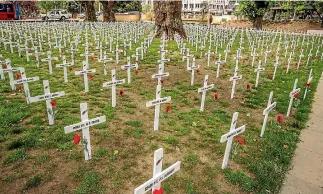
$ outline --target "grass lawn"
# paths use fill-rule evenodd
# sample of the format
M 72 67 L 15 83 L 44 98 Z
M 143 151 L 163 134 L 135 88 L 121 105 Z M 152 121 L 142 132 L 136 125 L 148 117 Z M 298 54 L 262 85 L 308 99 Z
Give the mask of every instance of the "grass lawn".
M 255 66 L 251 67 L 252 59 L 245 30 L 242 57 L 239 63 L 239 74 L 244 78 L 237 82 L 235 98 L 230 100 L 232 82 L 228 81 L 234 72 L 235 62 L 234 57 L 239 46 L 241 31 L 230 31 L 226 42 L 235 35 L 234 43 L 225 63 L 221 68 L 220 78 L 216 78 L 216 64 L 217 56 L 211 60 L 211 65 L 207 67 L 207 58 L 203 55 L 200 59 L 200 49 L 195 52 L 195 45 L 185 44 L 196 57 L 196 63 L 201 66 L 195 78 L 195 84 L 190 86 L 191 72 L 186 70 L 186 62 L 182 62 L 182 55 L 175 41 L 168 41 L 166 57 L 172 60 L 165 65 L 165 72 L 169 72 L 170 76 L 164 79 L 161 97 L 171 96 L 171 103 L 161 105 L 159 132 L 153 132 L 154 108 L 146 108 L 146 102 L 154 99 L 157 81 L 150 76 L 157 73 L 161 39 L 154 39 L 144 59 L 139 61 L 138 75 L 132 70 L 132 83 L 117 86 L 117 108 L 111 107 L 111 88 L 102 88 L 102 82 L 111 81 L 111 69 L 116 68 L 117 79 L 127 79 L 127 72 L 119 67 L 126 64 L 126 57 L 121 55 L 119 65 L 109 61 L 107 77 L 103 75 L 103 63 L 98 62 L 97 58 L 89 61 L 90 69 L 96 69 L 93 79 L 89 79 L 89 93 L 84 93 L 83 76 L 75 76 L 74 71 L 81 71 L 84 58 L 78 55 L 84 53 L 85 29 L 80 27 L 82 40 L 75 55 L 75 65 L 68 70 L 69 83 L 64 83 L 63 69 L 53 67 L 53 75 L 49 74 L 47 62 L 42 62 L 38 69 L 33 56 L 28 64 L 25 56 L 19 57 L 17 53 L 13 54 L 2 48 L 1 53 L 4 59 L 10 58 L 14 67 L 25 67 L 27 77 L 39 76 L 40 80 L 49 80 L 51 92 L 65 91 L 65 97 L 56 98 L 57 112 L 55 116 L 55 125 L 49 127 L 47 118 L 46 105 L 44 101 L 27 104 L 23 91 L 15 92 L 11 90 L 7 73 L 5 80 L 0 80 L 0 171 L 1 175 L 0 186 L 4 193 L 120 193 L 133 193 L 134 189 L 152 177 L 153 167 L 153 152 L 159 148 L 164 148 L 163 170 L 178 160 L 182 162 L 180 171 L 162 183 L 166 194 L 175 193 L 200 194 L 209 193 L 278 193 L 285 174 L 288 170 L 300 132 L 306 125 L 311 108 L 312 101 L 323 67 L 320 61 L 312 59 L 308 67 L 305 66 L 309 50 L 304 42 L 304 57 L 298 70 L 295 65 L 299 56 L 300 39 L 288 74 L 284 71 L 289 53 L 286 58 L 280 53 L 279 65 L 274 82 L 269 74 L 273 75 L 275 59 L 274 53 L 278 44 L 278 37 L 272 48 L 273 52 L 268 55 L 265 71 L 261 73 L 258 88 L 254 88 L 258 60 L 264 60 L 264 55 L 257 50 L 260 57 L 256 57 Z M 80 106 L 81 102 L 88 102 L 89 118 L 105 115 L 108 121 L 90 128 L 92 151 L 92 160 L 84 161 L 83 146 L 73 144 L 74 133 L 64 134 L 64 127 L 80 121 Z M 246 131 L 240 135 L 245 140 L 245 144 L 241 144 L 234 140 L 228 169 L 222 170 L 221 166 L 226 144 L 220 144 L 220 137 L 229 131 L 233 112 L 239 112 L 237 127 L 247 123 Z M 287 119 L 286 114 L 289 102 L 289 94 L 292 90 L 295 79 L 299 79 L 298 85 L 303 96 L 310 69 L 313 69 L 313 80 L 305 100 L 295 100 L 291 116 Z M 277 103 L 276 108 L 270 113 L 264 137 L 259 138 L 263 117 L 262 113 L 267 104 L 270 91 L 274 91 L 274 99 Z M 215 88 L 207 92 L 204 112 L 200 112 L 201 95 L 196 90 L 202 86 L 204 75 L 209 75 L 208 84 L 215 84 Z M 31 96 L 44 94 L 42 81 L 29 83 Z M 89 31 L 89 39 L 92 44 L 89 50 L 99 57 L 99 51 L 94 49 L 95 43 L 94 31 Z M 132 50 L 128 49 L 127 54 L 132 55 L 141 44 L 132 42 Z M 285 118 L 282 124 L 276 121 L 276 115 L 281 115 Z M 49 33 L 53 38 L 53 32 L 46 30 L 43 34 L 46 41 Z M 317 38 L 313 50 L 314 55 L 318 44 L 323 40 Z M 217 48 L 223 59 L 225 46 Z M 140 41 L 147 37 L 150 32 L 147 28 Z M 59 56 L 58 49 L 53 49 L 53 56 Z M 216 101 L 213 97 L 214 92 L 220 95 Z M 64 25 L 54 32 L 62 33 Z M 119 89 L 124 89 L 124 95 L 119 95 Z M 70 55 L 63 48 L 69 62 Z M 166 111 L 167 105 L 171 106 L 171 112 Z M 97 37 L 100 31 L 106 28 L 98 27 Z M 44 44 L 42 49 L 47 50 L 49 45 Z M 119 44 L 123 44 L 123 39 L 119 38 Z M 251 84 L 251 89 L 247 89 L 247 84 Z M 203 37 L 204 30 L 199 33 Z M 205 49 L 211 43 L 207 42 Z M 109 52 L 109 57 L 115 56 Z M 39 58 L 46 58 L 45 54 Z M 252 33 L 253 40 L 256 34 Z M 71 32 L 76 29 L 72 27 Z

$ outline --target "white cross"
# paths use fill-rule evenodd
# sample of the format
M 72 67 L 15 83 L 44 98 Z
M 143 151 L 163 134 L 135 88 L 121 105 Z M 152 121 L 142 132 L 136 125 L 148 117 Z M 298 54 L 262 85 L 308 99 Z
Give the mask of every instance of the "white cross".
M 299 60 L 297 66 L 297 68 L 298 70 L 301 62 L 302 57 L 304 56 L 303 53 L 303 49 L 301 49 L 301 54 L 300 52 Z
M 111 85 L 112 91 L 112 107 L 115 107 L 116 105 L 116 87 L 117 85 L 125 83 L 125 79 L 120 80 L 116 80 L 116 70 L 114 69 L 112 69 L 111 72 L 112 81 L 103 83 L 103 87 L 110 87 Z
M 64 73 L 64 82 L 66 83 L 68 82 L 67 71 L 67 67 L 72 66 L 74 65 L 70 63 L 68 63 L 66 62 L 66 58 L 64 54 L 62 57 L 63 59 L 63 63 L 61 64 L 56 64 L 57 69 L 58 68 L 63 67 Z
M 276 102 L 273 102 L 272 104 L 273 95 L 273 91 L 271 91 L 269 97 L 266 109 L 264 109 L 263 114 L 265 116 L 263 122 L 262 128 L 261 130 L 260 137 L 263 137 L 266 126 L 267 121 L 268 117 L 270 111 L 276 107 Z
M 289 117 L 291 110 L 294 98 L 294 95 L 300 92 L 301 89 L 299 88 L 297 88 L 298 79 L 296 79 L 294 84 L 293 89 L 290 93 L 290 101 L 287 113 L 287 115 L 285 116 Z
M 106 51 L 104 51 L 103 57 L 104 55 L 103 59 L 99 59 L 99 62 L 103 62 L 104 66 L 104 75 L 107 75 L 107 63 L 108 61 L 112 61 L 114 59 L 110 58 L 107 58 L 106 53 Z
M 289 56 L 287 66 L 286 73 L 288 73 L 290 68 L 290 64 L 293 58 L 292 59 L 293 52 L 290 53 L 290 58 Z
M 310 86 L 311 82 L 313 78 L 312 71 L 312 69 L 311 69 L 309 74 L 308 81 L 307 81 L 305 90 L 303 99 L 305 100 L 308 90 L 308 89 Z
M 51 103 L 52 100 L 51 99 L 58 97 L 64 96 L 65 94 L 65 92 L 64 91 L 52 93 L 50 93 L 49 81 L 47 80 L 43 80 L 44 91 L 44 95 L 34 96 L 36 97 L 30 97 L 30 103 L 36 102 L 44 100 L 46 100 L 46 108 L 48 116 L 49 124 L 49 125 L 53 125 L 54 123 L 54 121 L 55 111 L 53 111 L 53 107 Z
M 70 52 L 71 56 L 71 64 L 74 65 L 74 52 L 77 51 L 78 51 L 78 49 L 74 49 L 72 45 L 71 44 L 71 48 L 67 51 Z
M 221 59 L 221 55 L 219 52 L 219 58 L 217 62 L 216 61 L 217 65 L 217 74 L 216 78 L 219 78 L 220 72 L 220 68 L 222 63 Z
M 45 54 L 43 52 L 39 52 L 38 53 L 37 48 L 36 46 L 34 50 L 36 51 L 32 54 L 36 57 L 35 58 L 37 67 L 39 68 L 39 56 Z
M 30 103 L 29 98 L 30 100 L 30 95 L 28 83 L 31 82 L 40 80 L 39 79 L 39 77 L 35 77 L 27 78 L 26 76 L 25 69 L 23 68 L 18 68 L 20 69 L 21 79 L 12 81 L 9 83 L 12 84 L 18 85 L 19 84 L 23 84 L 25 95 L 27 103 L 28 104 Z
M 89 63 L 89 58 L 88 60 L 89 56 L 93 56 L 94 54 L 93 53 L 89 53 L 88 46 L 86 46 L 85 49 L 85 53 L 84 54 L 80 54 L 80 56 L 85 56 L 86 61 L 85 61 L 88 67 Z
M 214 54 L 214 52 L 212 52 L 211 53 L 210 48 L 207 53 L 204 54 L 207 56 L 207 64 L 209 67 L 210 63 L 210 58 L 211 54 Z
M 158 80 L 158 84 L 161 84 L 161 80 L 164 76 L 165 77 L 169 76 L 169 73 L 168 72 L 164 72 L 164 66 L 163 64 L 159 64 L 158 72 L 157 74 L 153 74 L 152 77 L 153 78 L 157 78 Z
M 82 73 L 84 78 L 85 92 L 88 92 L 89 91 L 88 80 L 87 74 L 90 73 L 95 73 L 96 71 L 96 69 L 88 69 L 88 64 L 87 66 L 86 61 L 83 61 L 83 70 L 81 71 L 75 71 L 75 75 L 82 75 Z
M 128 55 L 127 60 L 127 65 L 125 65 L 121 66 L 121 69 L 123 69 L 127 70 L 128 81 L 128 85 L 131 81 L 131 69 L 134 68 L 138 69 L 138 65 L 137 63 L 133 64 L 130 63 L 130 58 Z
M 63 45 L 62 47 L 60 42 L 59 45 L 54 46 L 54 48 L 58 48 L 59 50 L 59 56 L 62 57 L 62 48 L 64 48 Z
M 118 43 L 116 46 L 115 54 L 116 58 L 116 64 L 119 64 L 119 53 L 120 51 L 118 47 Z
M 264 62 L 266 65 L 267 61 L 267 57 L 270 52 L 272 51 L 270 50 L 268 50 L 268 45 L 267 48 L 265 52 L 265 60 Z
M 52 74 L 52 61 L 54 60 L 58 60 L 58 57 L 51 57 L 51 51 L 48 51 L 47 54 L 48 54 L 48 58 L 41 59 L 42 62 L 44 62 L 48 61 L 49 69 L 49 73 Z
M 171 96 L 161 98 L 161 85 L 157 85 L 156 90 L 156 99 L 149 101 L 146 103 L 146 107 L 148 107 L 155 106 L 155 110 L 154 127 L 154 131 L 158 131 L 159 123 L 160 106 L 160 104 L 170 102 L 171 100 Z
M 276 61 L 274 65 L 274 71 L 272 80 L 274 80 L 276 75 L 277 69 L 279 65 L 279 57 L 280 56 L 276 55 Z
M 132 57 L 135 57 L 136 61 L 137 64 L 139 61 L 139 56 L 140 56 L 138 52 L 138 51 L 140 48 L 141 47 L 137 48 L 136 47 L 136 52 L 133 56 L 132 54 Z
M 231 99 L 233 99 L 235 93 L 236 81 L 242 79 L 242 75 L 239 75 L 238 77 L 238 66 L 235 67 L 234 76 L 232 77 L 230 77 L 229 81 L 233 81 L 232 89 L 231 94 Z
M 186 56 L 183 56 L 183 62 L 185 58 L 187 61 L 187 69 L 189 66 L 189 60 L 191 57 L 195 57 L 194 56 L 189 54 L 189 49 L 187 48 Z
M 261 61 L 260 59 L 258 66 L 258 68 L 253 71 L 257 72 L 256 82 L 255 86 L 257 89 L 259 81 L 260 73 L 266 69 L 264 68 L 262 68 L 261 65 Z
M 191 85 L 194 85 L 194 74 L 195 70 L 199 69 L 200 66 L 198 65 L 196 66 L 195 62 L 195 58 L 193 58 L 192 62 L 192 66 L 188 67 L 187 70 L 187 71 L 191 71 Z
M 152 194 L 155 190 L 159 190 L 161 187 L 161 182 L 165 180 L 175 173 L 176 172 L 180 170 L 180 166 L 181 162 L 179 161 L 178 161 L 163 171 L 162 171 L 163 153 L 163 149 L 161 148 L 154 152 L 154 161 L 153 174 L 153 178 L 152 178 L 134 190 L 134 194 L 144 194 L 151 190 L 152 190 Z
M 227 168 L 230 154 L 232 144 L 233 140 L 233 136 L 234 137 L 244 132 L 246 127 L 246 125 L 244 125 L 238 128 L 236 128 L 237 121 L 239 113 L 237 112 L 236 111 L 233 115 L 231 123 L 230 131 L 226 134 L 222 135 L 220 141 L 222 143 L 226 141 L 227 141 L 224 157 L 222 165 L 222 169 L 223 169 Z
M 64 131 L 65 133 L 69 133 L 82 129 L 82 141 L 81 141 L 84 147 L 85 160 L 90 160 L 91 158 L 91 149 L 90 136 L 89 127 L 92 126 L 102 123 L 106 121 L 106 116 L 102 116 L 92 119 L 89 120 L 88 117 L 88 110 L 87 103 L 82 103 L 80 104 L 81 116 L 81 122 L 76 124 L 71 125 L 64 127 Z
M 255 57 L 259 55 L 256 53 L 256 48 L 253 48 L 252 59 L 252 68 L 254 65 Z
M 311 60 L 312 54 L 312 49 L 310 49 L 310 51 L 308 55 L 306 66 L 307 67 L 309 63 L 310 58 Z
M 203 86 L 202 88 L 198 88 L 198 93 L 201 93 L 202 91 L 202 98 L 201 102 L 200 111 L 204 111 L 204 107 L 206 94 L 206 91 L 211 89 L 214 88 L 214 84 L 208 85 L 207 86 L 208 79 L 208 75 L 205 75 L 204 82 L 203 81 Z
M 7 67 L 6 69 L 3 69 L 3 73 L 6 73 L 7 72 L 9 77 L 11 88 L 12 90 L 16 90 L 15 84 L 14 84 L 10 82 L 14 81 L 14 79 L 13 72 L 18 71 L 20 71 L 20 68 L 12 68 L 11 64 L 11 60 L 10 59 L 6 59 L 5 62 L 5 63 Z M 0 65 L 1 67 L 2 69 L 2 65 Z

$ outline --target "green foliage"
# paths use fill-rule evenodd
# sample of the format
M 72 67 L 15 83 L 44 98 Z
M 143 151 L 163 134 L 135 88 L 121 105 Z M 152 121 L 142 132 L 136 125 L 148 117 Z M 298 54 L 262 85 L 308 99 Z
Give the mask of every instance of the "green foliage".
M 98 174 L 99 173 L 93 172 L 88 172 L 84 174 L 83 180 L 81 186 L 76 190 L 76 194 L 82 194 L 95 193 L 97 194 L 104 193 L 104 188 L 100 178 Z
M 7 157 L 4 161 L 3 163 L 6 164 L 12 163 L 18 161 L 22 161 L 26 159 L 27 159 L 27 155 L 23 149 L 19 149 L 15 150 L 9 153 Z
M 116 13 L 121 13 L 133 11 L 137 11 L 141 12 L 142 10 L 141 2 L 139 1 L 116 1 L 116 5 L 115 10 Z
M 46 13 L 46 15 L 48 11 L 52 9 L 54 9 L 55 6 L 54 1 L 43 1 L 39 2 L 39 7 L 41 8 L 42 12 Z
M 27 180 L 25 187 L 25 189 L 26 189 L 38 186 L 39 185 L 41 180 L 41 176 L 39 175 L 35 175 L 35 176 Z
M 246 17 L 251 21 L 254 22 L 256 18 L 260 17 L 262 18 L 265 14 L 269 7 L 269 2 L 265 1 L 241 1 L 240 3 L 239 1 L 239 6 L 237 12 L 239 14 L 241 14 Z
M 255 185 L 252 179 L 248 176 L 242 172 L 241 171 L 235 172 L 234 172 L 230 170 L 226 170 L 224 171 L 225 175 L 225 178 L 230 182 L 234 184 L 240 185 L 246 192 L 253 192 L 254 190 Z

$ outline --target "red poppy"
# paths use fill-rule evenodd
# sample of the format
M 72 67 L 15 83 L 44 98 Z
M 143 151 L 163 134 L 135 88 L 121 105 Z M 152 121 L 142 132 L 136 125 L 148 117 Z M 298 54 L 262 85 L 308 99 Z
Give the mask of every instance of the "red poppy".
M 2 67 L 3 69 L 7 69 L 7 65 L 3 65 Z
M 274 57 L 274 54 L 272 54 L 272 57 Z
M 136 75 L 140 74 L 139 73 L 139 71 L 137 70 L 135 70 Z
M 273 76 L 269 73 L 267 74 L 268 78 L 271 78 Z
M 18 73 L 16 76 L 16 79 L 21 79 L 21 74 Z
M 65 51 L 63 50 L 60 52 L 63 53 Z
M 121 56 L 123 53 L 124 52 L 120 52 Z
M 251 89 L 251 84 L 249 83 L 248 82 L 247 87 L 248 90 Z
M 137 64 L 139 61 L 140 60 L 136 60 Z
M 318 56 L 316 56 L 313 58 L 317 60 L 318 58 Z
M 94 76 L 92 75 L 88 75 L 88 76 L 92 81 L 94 78 Z
M 237 142 L 239 142 L 241 144 L 245 144 L 245 140 L 241 137 L 237 137 Z
M 164 192 L 162 188 L 158 189 L 160 190 L 155 190 L 154 189 L 153 194 L 163 194 L 163 192 Z
M 243 62 L 244 65 L 246 62 L 246 60 L 241 61 Z
M 69 67 L 69 71 L 72 71 L 74 69 L 71 67 Z
M 56 61 L 53 61 L 53 64 L 56 65 Z
M 94 57 L 92 57 L 89 59 L 93 61 L 94 59 Z
M 160 82 L 162 85 L 164 82 L 164 80 L 161 79 Z
M 35 55 L 34 59 L 37 60 L 37 57 Z
M 22 90 L 22 86 L 21 85 L 17 87 L 18 91 L 21 91 Z
M 218 99 L 218 95 L 219 94 L 215 93 L 213 95 L 214 100 L 217 100 Z
M 196 72 L 199 73 L 200 73 L 200 69 L 197 69 Z
M 285 71 L 287 71 L 287 67 L 285 65 L 284 70 Z
M 32 53 L 31 49 L 30 51 L 29 49 L 28 53 Z
M 166 109 L 167 112 L 170 112 L 171 110 L 171 106 L 167 106 Z
M 277 118 L 277 120 L 280 124 L 283 123 L 283 116 L 282 115 L 278 115 Z
M 124 92 L 124 90 L 122 89 L 120 89 L 120 95 L 123 96 Z
M 212 59 L 216 58 L 214 57 L 216 56 L 212 56 Z
M 310 87 L 311 83 L 306 83 L 306 87 Z
M 78 134 L 74 134 L 74 138 L 73 143 L 77 145 L 78 143 L 79 145 L 79 143 L 81 139 L 81 138 Z
M 50 102 L 50 104 L 51 104 L 53 108 L 57 108 L 56 107 L 57 102 L 53 100 L 53 101 Z
M 299 93 L 295 93 L 297 94 L 294 94 L 294 98 L 296 99 L 300 98 L 300 94 Z
M 223 67 L 226 67 L 226 64 L 223 64 Z
M 299 64 L 300 63 L 296 62 L 295 66 L 299 66 Z

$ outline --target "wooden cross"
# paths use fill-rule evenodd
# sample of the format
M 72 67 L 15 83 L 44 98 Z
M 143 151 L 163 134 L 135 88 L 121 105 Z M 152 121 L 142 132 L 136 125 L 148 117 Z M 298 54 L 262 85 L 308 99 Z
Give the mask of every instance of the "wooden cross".
M 259 81 L 260 73 L 266 69 L 262 67 L 261 66 L 261 60 L 259 60 L 258 68 L 254 70 L 256 71 L 254 72 L 257 72 L 256 82 L 255 86 L 257 89 Z
M 125 79 L 119 80 L 116 79 L 116 70 L 114 69 L 112 69 L 111 72 L 112 81 L 103 83 L 103 87 L 110 87 L 111 85 L 112 91 L 112 107 L 115 107 L 116 105 L 116 86 L 120 84 L 124 84 L 125 83 Z
M 61 64 L 56 64 L 57 69 L 58 68 L 63 67 L 64 73 L 64 82 L 66 83 L 68 82 L 67 71 L 67 67 L 73 66 L 73 65 L 72 63 L 68 63 L 67 64 L 65 55 L 62 56 L 63 60 L 63 63 Z
M 104 55 L 103 59 L 99 59 L 99 62 L 103 62 L 104 66 L 104 75 L 107 75 L 107 63 L 108 61 L 112 61 L 114 59 L 110 58 L 107 58 L 106 53 L 106 51 L 104 51 L 103 57 Z
M 234 137 L 244 132 L 246 127 L 246 125 L 240 126 L 242 127 L 236 128 L 236 126 L 239 112 L 235 112 L 233 115 L 231 124 L 230 131 L 226 134 L 222 135 L 220 141 L 222 143 L 226 141 L 227 141 L 224 157 L 222 165 L 222 169 L 223 169 L 227 168 L 230 154 L 232 144 L 233 140 Z
M 88 117 L 88 110 L 87 103 L 82 103 L 80 104 L 81 116 L 81 122 L 76 124 L 71 125 L 64 127 L 64 132 L 66 133 L 70 133 L 75 131 L 82 130 L 82 136 L 83 136 L 81 141 L 84 147 L 85 160 L 90 160 L 91 158 L 91 151 L 90 134 L 89 127 L 92 126 L 102 123 L 106 121 L 106 116 L 102 116 L 92 119 L 89 120 Z
M 95 73 L 96 71 L 96 69 L 88 69 L 88 65 L 87 65 L 86 61 L 83 61 L 83 70 L 81 71 L 75 71 L 75 75 L 82 75 L 82 73 L 84 78 L 85 92 L 88 92 L 89 91 L 88 80 L 88 75 L 86 74 L 91 73 Z
M 229 77 L 231 78 L 228 80 L 233 82 L 231 94 L 231 99 L 233 99 L 235 93 L 236 81 L 242 79 L 242 75 L 239 75 L 238 77 L 238 66 L 236 65 L 233 77 Z
M 10 59 L 6 59 L 5 62 L 5 63 L 7 67 L 6 69 L 3 69 L 3 73 L 8 73 L 9 78 L 10 82 L 11 88 L 13 91 L 16 90 L 15 84 L 14 84 L 11 82 L 15 80 L 14 79 L 13 72 L 18 71 L 20 71 L 20 68 L 12 68 L 11 64 L 11 60 Z M 0 63 L 0 65 L 2 69 L 2 65 Z
M 51 57 L 51 51 L 49 51 L 47 52 L 48 56 L 48 57 L 40 60 L 43 62 L 44 62 L 48 61 L 49 69 L 49 73 L 52 74 L 53 73 L 52 70 L 52 61 L 54 60 L 58 60 L 58 57 Z
M 192 66 L 188 67 L 187 70 L 187 71 L 191 71 L 191 85 L 194 85 L 194 74 L 195 70 L 199 69 L 200 66 L 198 65 L 196 66 L 195 62 L 195 58 L 193 58 L 192 62 Z
M 201 93 L 202 91 L 202 97 L 200 109 L 201 112 L 204 111 L 204 107 L 206 94 L 207 90 L 209 90 L 213 88 L 214 88 L 214 84 L 208 85 L 207 86 L 208 79 L 208 75 L 205 75 L 204 82 L 203 81 L 203 86 L 202 88 L 198 88 L 198 93 Z
M 10 84 L 16 84 L 14 85 L 23 84 L 24 90 L 25 95 L 27 103 L 28 105 L 30 102 L 30 95 L 28 83 L 31 82 L 40 80 L 39 79 L 39 77 L 35 77 L 27 78 L 26 76 L 25 69 L 23 68 L 18 68 L 20 69 L 21 79 L 12 81 L 11 80 Z
M 146 107 L 148 107 L 155 106 L 155 110 L 154 127 L 154 131 L 158 131 L 159 125 L 160 106 L 160 104 L 170 102 L 171 100 L 171 96 L 161 98 L 161 85 L 158 84 L 156 88 L 156 99 L 149 101 L 146 103 Z
M 310 86 L 311 82 L 313 78 L 312 71 L 312 70 L 311 68 L 309 75 L 308 80 L 306 84 L 305 92 L 304 93 L 303 99 L 304 101 L 307 95 L 308 90 Z
M 50 92 L 49 81 L 47 80 L 43 80 L 44 94 L 45 95 L 41 95 L 33 97 L 30 98 L 30 103 L 36 102 L 44 100 L 46 100 L 46 108 L 48 116 L 49 124 L 49 125 L 53 125 L 54 123 L 55 111 L 53 110 L 53 106 L 51 103 L 52 99 L 55 98 L 60 97 L 65 95 L 65 93 L 64 91 L 52 93 Z
M 153 194 L 155 190 L 160 190 L 161 186 L 161 182 L 165 180 L 175 173 L 180 170 L 180 166 L 181 162 L 179 161 L 178 161 L 163 171 L 162 172 L 163 154 L 163 149 L 161 148 L 154 152 L 154 161 L 153 174 L 153 178 L 152 178 L 134 190 L 134 194 L 144 194 L 151 190 Z
M 153 79 L 156 78 L 158 79 L 158 83 L 159 85 L 162 84 L 161 81 L 162 78 L 165 77 L 169 76 L 169 73 L 168 72 L 164 72 L 164 66 L 163 64 L 159 64 L 158 72 L 157 74 L 153 74 L 152 77 Z
M 301 89 L 299 88 L 297 88 L 298 79 L 296 79 L 293 87 L 293 90 L 291 91 L 289 97 L 290 95 L 290 101 L 287 113 L 287 115 L 285 116 L 289 117 L 291 110 L 294 98 L 294 95 L 300 92 Z
M 211 52 L 209 48 L 208 52 L 205 53 L 205 54 L 207 57 L 207 66 L 211 65 L 210 64 L 210 58 L 211 54 L 214 54 L 214 52 Z
M 263 137 L 265 130 L 268 117 L 270 111 L 276 107 L 276 102 L 273 102 L 272 104 L 273 95 L 273 91 L 271 91 L 269 97 L 266 109 L 264 109 L 263 114 L 265 116 L 263 122 L 262 128 L 261 130 L 260 137 Z
M 125 65 L 121 66 L 121 69 L 127 70 L 128 81 L 128 85 L 131 81 L 131 69 L 134 68 L 138 69 L 138 65 L 137 63 L 133 64 L 130 63 L 130 58 L 128 55 L 127 60 L 127 65 Z

